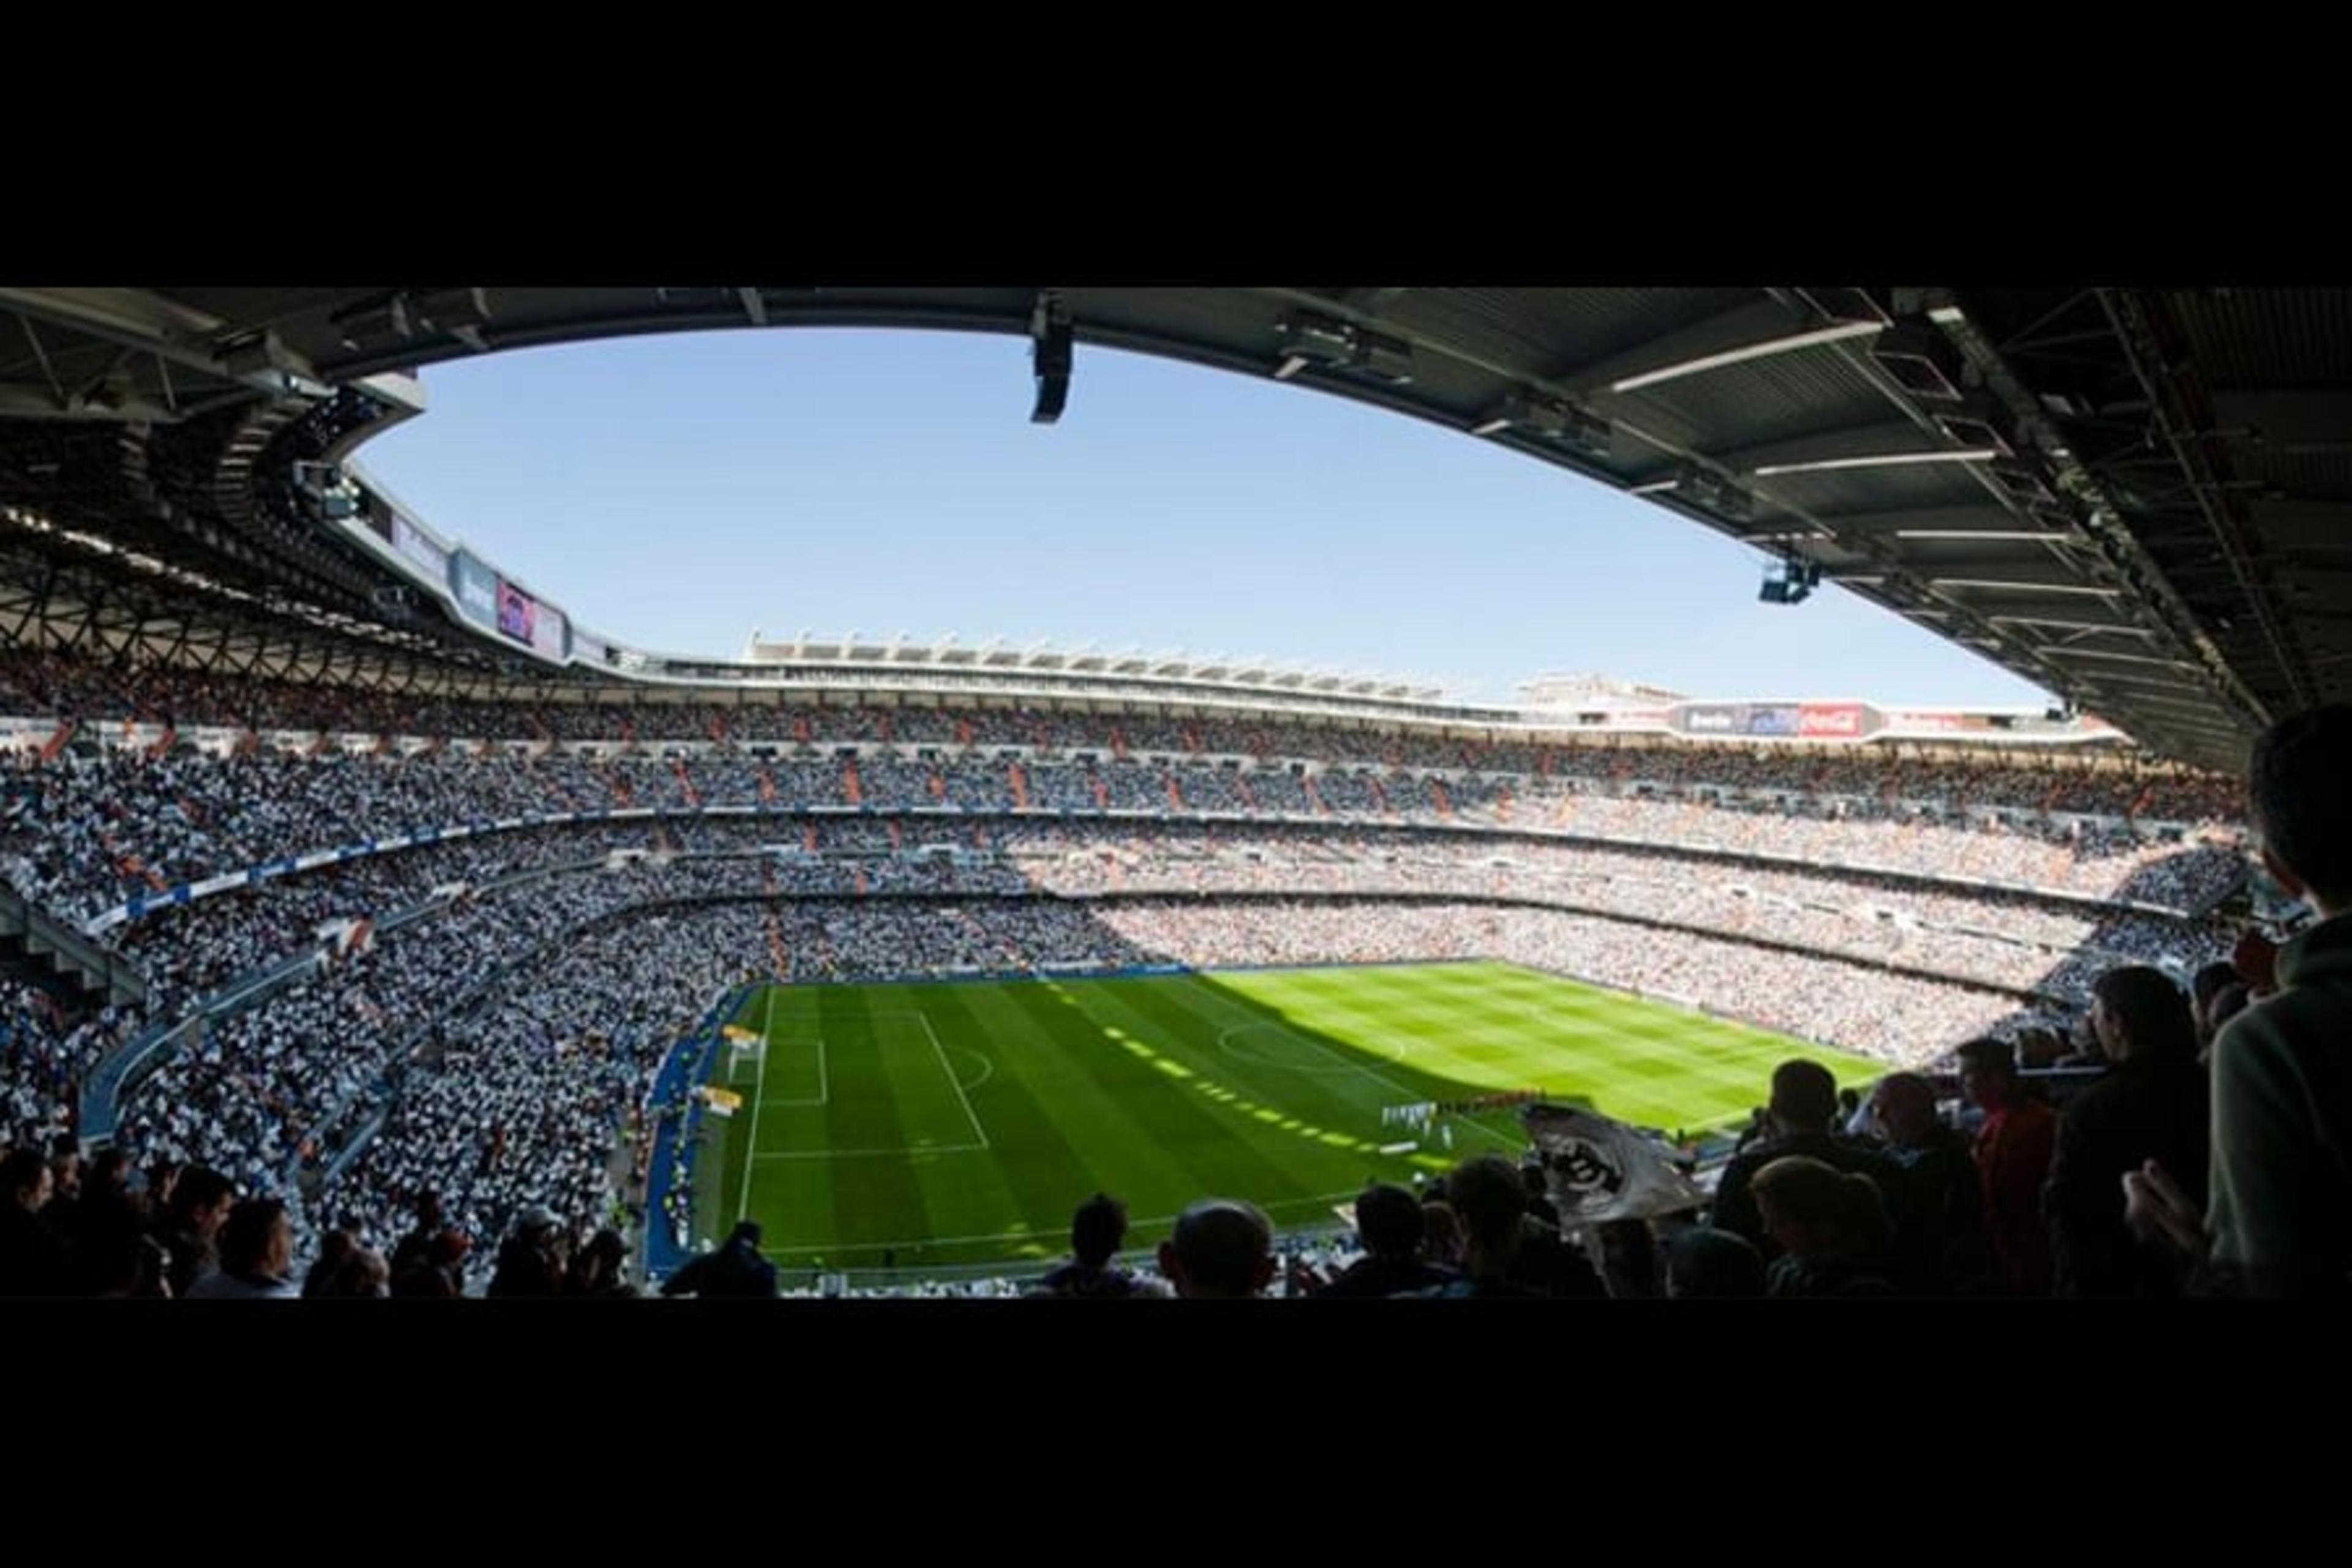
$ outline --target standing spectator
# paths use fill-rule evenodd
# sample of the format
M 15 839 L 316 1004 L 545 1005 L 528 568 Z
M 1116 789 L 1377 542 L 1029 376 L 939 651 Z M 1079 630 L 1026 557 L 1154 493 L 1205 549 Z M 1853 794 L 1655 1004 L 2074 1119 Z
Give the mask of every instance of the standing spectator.
M 79 1294 L 100 1295 L 105 1286 L 137 1280 L 144 1267 L 145 1215 L 131 1184 L 134 1168 L 127 1152 L 111 1147 L 95 1155 L 83 1177 L 81 1200 L 75 1216 L 75 1230 L 70 1237 Z
M 69 1257 L 66 1242 L 51 1226 L 44 1211 L 49 1205 L 53 1189 L 53 1171 L 37 1148 L 19 1148 L 0 1158 L 0 1298 L 62 1295 L 68 1288 Z
M 1764 1131 L 1756 1142 L 1729 1162 L 1719 1183 L 1710 1225 L 1743 1236 L 1769 1260 L 1780 1250 L 1769 1236 L 1748 1187 L 1756 1173 L 1773 1160 L 1798 1155 L 1818 1160 L 1836 1169 L 1867 1176 L 1883 1186 L 1892 1185 L 1893 1171 L 1888 1162 L 1875 1152 L 1836 1137 L 1832 1131 L 1840 1109 L 1835 1080 L 1827 1068 L 1808 1059 L 1784 1061 L 1772 1074 L 1770 1100 L 1762 1112 Z
M 2205 1073 L 2197 1064 L 2198 1037 L 2188 1000 L 2168 976 L 2154 968 L 2137 966 L 2110 970 L 2095 984 L 2092 1022 L 2111 1070 L 2067 1104 L 2059 1121 L 2045 1203 L 2056 1293 L 2094 1298 L 2177 1295 L 2180 1278 L 2166 1258 L 2146 1252 L 2129 1233 L 2117 1195 L 2123 1176 L 2158 1160 L 2201 1208 L 2205 1195 L 2210 1114 Z
M 1869 1110 L 1885 1139 L 1896 1174 L 1887 1194 L 1896 1237 L 1889 1260 L 1895 1283 L 1907 1292 L 1929 1295 L 1966 1294 L 1990 1286 L 1993 1267 L 1983 1227 L 1983 1185 L 1967 1137 L 1939 1119 L 1934 1085 L 1921 1074 L 1892 1073 L 1874 1089 Z
M 1529 1215 L 1527 1185 L 1518 1167 L 1501 1155 L 1485 1155 L 1465 1161 L 1447 1176 L 1445 1192 L 1465 1230 L 1464 1278 L 1433 1292 L 1440 1295 L 1600 1298 L 1607 1289 L 1589 1259 L 1557 1231 Z
M 2262 1297 L 2341 1296 L 2352 1286 L 2352 706 L 2335 703 L 2273 725 L 2255 744 L 2250 780 L 2251 817 L 2266 868 L 2288 893 L 2306 899 L 2319 921 L 2262 962 L 2240 963 L 2249 981 L 2274 981 L 2276 989 L 2231 1020 L 2213 1043 L 2210 1199 L 2200 1228 L 2193 1194 L 2160 1163 L 2126 1180 L 2138 1225 L 2207 1252 L 2211 1289 Z
M 1442 1288 L 1457 1278 L 1455 1270 L 1426 1261 L 1420 1254 L 1425 1233 L 1424 1209 L 1412 1193 L 1400 1186 L 1381 1183 L 1366 1189 L 1355 1204 L 1356 1228 L 1366 1254 L 1315 1294 L 1323 1298 L 1349 1299 L 1392 1296 Z
M 1986 1230 L 2004 1290 L 2012 1295 L 2039 1296 L 2049 1293 L 2052 1275 L 2048 1238 L 2042 1213 L 2042 1194 L 2053 1154 L 2057 1119 L 2053 1112 L 2022 1086 L 2017 1076 L 2011 1047 L 2006 1041 L 1979 1038 L 1964 1044 L 1958 1049 L 1963 1094 L 1985 1114 L 1973 1149 L 1982 1185 Z

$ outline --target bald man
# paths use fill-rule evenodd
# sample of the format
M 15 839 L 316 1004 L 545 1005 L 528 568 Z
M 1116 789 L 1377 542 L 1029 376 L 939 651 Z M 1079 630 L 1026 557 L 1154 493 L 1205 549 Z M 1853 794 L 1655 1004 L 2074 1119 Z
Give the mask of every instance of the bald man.
M 1968 1138 L 1941 1122 L 1934 1083 L 1919 1074 L 1893 1073 L 1875 1087 L 1870 1104 L 1871 1118 L 1884 1139 L 1896 1173 L 1884 1192 L 1897 1232 L 1892 1261 L 1897 1288 L 1909 1294 L 1939 1295 L 1968 1293 L 1988 1282 L 1992 1262 L 1982 1227 L 1982 1184 Z
M 1276 1273 L 1271 1225 L 1265 1214 L 1254 1205 L 1238 1200 L 1209 1199 L 1193 1204 L 1178 1218 L 1172 1237 L 1158 1249 L 1159 1265 L 1182 1299 L 1249 1299 L 1260 1295 Z

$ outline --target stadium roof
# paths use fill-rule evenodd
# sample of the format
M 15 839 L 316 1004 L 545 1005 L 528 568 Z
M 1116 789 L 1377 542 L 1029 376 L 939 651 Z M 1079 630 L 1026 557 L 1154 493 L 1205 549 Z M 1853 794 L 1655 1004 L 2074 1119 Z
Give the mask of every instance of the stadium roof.
M 2177 757 L 2231 768 L 2269 717 L 2347 693 L 2352 657 L 2352 291 L 1758 288 L 1567 289 L 754 288 L 1 289 L 0 502 L 133 551 L 312 626 L 379 620 L 437 660 L 513 669 L 519 658 L 435 616 L 403 613 L 398 577 L 299 507 L 294 464 L 337 461 L 375 431 L 422 408 L 417 368 L 468 354 L 629 332 L 814 324 L 1000 331 L 1035 340 L 1034 381 L 1008 390 L 1008 416 L 1049 418 L 1086 389 L 1072 342 L 1121 347 L 1288 381 L 1424 417 L 1638 494 L 1911 617 Z

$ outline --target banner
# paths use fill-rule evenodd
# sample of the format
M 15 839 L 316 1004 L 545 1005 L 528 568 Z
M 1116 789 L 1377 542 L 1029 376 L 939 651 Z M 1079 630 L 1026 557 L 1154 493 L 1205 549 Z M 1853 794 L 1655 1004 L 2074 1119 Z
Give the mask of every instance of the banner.
M 1865 732 L 1865 708 L 1860 703 L 1805 703 L 1798 709 L 1798 733 L 1808 738 L 1861 738 Z
M 1747 732 L 1748 710 L 1745 705 L 1730 704 L 1690 704 L 1679 710 L 1679 728 L 1689 734 L 1741 734 Z
M 450 582 L 459 610 L 467 618 L 488 627 L 497 624 L 499 609 L 499 581 L 495 572 L 462 550 L 450 557 Z
M 1549 1198 L 1560 1214 L 1564 1229 L 1624 1219 L 1646 1218 L 1700 1208 L 1706 1201 L 1704 1192 L 1675 1168 L 1659 1142 L 1611 1119 L 1568 1107 L 1539 1105 L 1528 1108 L 1521 1115 L 1528 1134 L 1540 1153 Z
M 535 651 L 551 659 L 562 661 L 567 650 L 566 618 L 560 610 L 542 602 L 537 605 L 535 620 L 530 640 Z
M 395 550 L 436 582 L 447 582 L 450 570 L 448 553 L 439 543 L 395 512 L 393 517 L 391 538 Z
M 520 642 L 530 644 L 534 640 L 536 608 L 535 600 L 509 583 L 500 581 L 498 586 L 497 602 L 497 626 L 501 634 Z

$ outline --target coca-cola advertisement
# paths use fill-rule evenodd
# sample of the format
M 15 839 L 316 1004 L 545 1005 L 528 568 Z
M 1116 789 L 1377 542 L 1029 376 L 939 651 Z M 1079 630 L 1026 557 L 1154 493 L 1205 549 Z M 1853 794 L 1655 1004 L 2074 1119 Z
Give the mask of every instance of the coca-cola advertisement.
M 1808 703 L 1801 707 L 1799 716 L 1799 734 L 1813 738 L 1860 738 L 1865 731 L 1865 708 L 1860 703 Z

